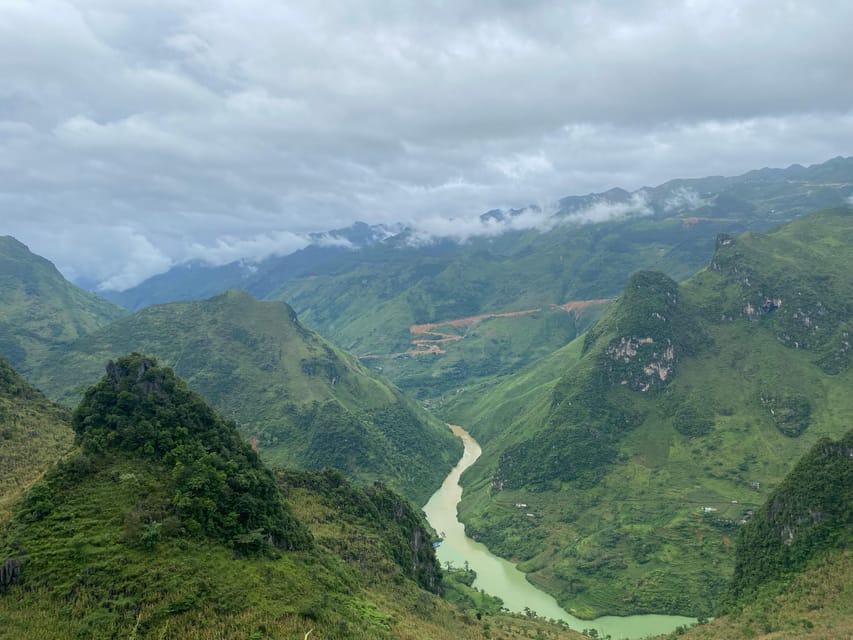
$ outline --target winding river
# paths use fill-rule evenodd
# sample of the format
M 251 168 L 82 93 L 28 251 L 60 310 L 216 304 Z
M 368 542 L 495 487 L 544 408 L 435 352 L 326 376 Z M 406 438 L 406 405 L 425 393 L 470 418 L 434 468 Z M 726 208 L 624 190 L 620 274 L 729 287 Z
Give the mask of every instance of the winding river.
M 671 632 L 678 626 L 692 624 L 696 619 L 679 616 L 656 615 L 606 616 L 591 620 L 581 620 L 571 615 L 559 606 L 553 597 L 533 586 L 519 570 L 510 562 L 491 554 L 485 546 L 465 536 L 464 525 L 457 520 L 457 507 L 462 495 L 462 488 L 459 484 L 461 474 L 477 460 L 481 453 L 480 444 L 461 427 L 450 425 L 452 432 L 463 440 L 464 448 L 463 457 L 423 508 L 429 522 L 436 531 L 445 533 L 445 538 L 436 552 L 441 563 L 450 562 L 458 568 L 466 562 L 478 573 L 474 586 L 502 599 L 506 608 L 516 612 L 523 612 L 526 607 L 543 617 L 563 620 L 574 630 L 595 628 L 600 636 L 609 635 L 615 640 L 639 638 Z

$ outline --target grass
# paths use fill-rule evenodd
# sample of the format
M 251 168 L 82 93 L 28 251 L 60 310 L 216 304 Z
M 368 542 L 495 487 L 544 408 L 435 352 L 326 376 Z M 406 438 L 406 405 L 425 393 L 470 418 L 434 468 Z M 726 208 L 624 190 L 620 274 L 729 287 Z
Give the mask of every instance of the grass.
M 243 558 L 216 540 L 180 537 L 162 539 L 153 546 L 140 543 L 132 516 L 139 504 L 156 504 L 166 500 L 160 466 L 119 456 L 107 467 L 68 486 L 54 511 L 38 522 L 13 521 L 4 532 L 6 555 L 24 548 L 24 586 L 12 586 L 0 596 L 1 637 L 21 639 L 126 637 L 133 638 L 302 638 L 311 630 L 310 637 L 368 639 L 457 637 L 462 638 L 522 638 L 538 631 L 550 638 L 579 638 L 577 634 L 547 622 L 505 615 L 478 617 L 418 587 L 406 574 L 406 567 L 393 558 L 394 522 L 379 523 L 360 515 L 362 490 L 349 487 L 341 478 L 336 490 L 310 490 L 311 478 L 296 487 L 292 476 L 285 484 L 293 511 L 309 525 L 317 543 L 313 550 Z
M 350 477 L 366 483 L 381 479 L 416 501 L 424 503 L 457 458 L 460 444 L 443 425 L 387 382 L 367 370 L 354 358 L 303 327 L 288 306 L 279 302 L 258 302 L 246 293 L 231 291 L 206 301 L 168 304 L 146 309 L 68 345 L 58 345 L 31 376 L 50 395 L 70 405 L 76 404 L 85 386 L 99 379 L 106 361 L 133 351 L 155 355 L 161 363 L 170 366 L 224 415 L 238 422 L 243 438 L 254 441 L 265 461 L 275 467 L 321 468 L 335 465 Z
M 738 640 L 742 639 L 777 640 L 792 638 L 811 640 L 837 640 L 853 638 L 853 555 L 849 550 L 834 552 L 816 561 L 806 570 L 782 584 L 774 583 L 743 603 L 744 608 L 736 614 L 723 616 L 706 625 L 699 626 L 678 637 L 687 640 Z
M 2 457 L 0 468 L 0 524 L 8 518 L 14 505 L 21 497 L 42 475 L 46 470 L 71 449 L 73 434 L 70 424 L 70 416 L 67 410 L 48 401 L 43 395 L 28 384 L 0 356 L 0 450 Z
M 853 422 L 853 401 L 846 392 L 853 384 L 853 369 L 827 365 L 827 354 L 844 353 L 844 328 L 850 317 L 849 249 L 852 244 L 849 209 L 812 216 L 767 236 L 749 235 L 721 248 L 714 261 L 719 267 L 702 273 L 678 290 L 685 309 L 701 325 L 702 347 L 681 349 L 673 375 L 656 390 L 636 392 L 619 383 L 595 387 L 610 374 L 600 358 L 614 336 L 631 335 L 629 312 L 615 305 L 587 339 L 576 341 L 543 363 L 474 394 L 462 393 L 445 408 L 447 415 L 482 439 L 483 457 L 463 477 L 465 492 L 459 513 L 467 529 L 501 556 L 522 560 L 521 569 L 580 617 L 651 612 L 712 616 L 734 566 L 733 543 L 740 525 L 820 437 L 842 435 Z M 583 434 L 604 406 L 616 416 L 628 415 L 633 423 L 619 434 L 612 457 L 592 468 L 600 475 L 568 481 L 547 474 L 555 452 L 571 459 L 574 451 L 561 434 Z M 498 488 L 494 481 L 507 477 L 501 466 L 511 461 L 518 470 L 520 457 L 528 449 L 539 480 Z M 746 318 L 743 311 L 753 297 L 758 304 L 758 294 L 784 300 L 777 310 Z M 529 503 L 536 519 L 524 518 L 512 504 Z M 788 419 L 799 419 L 800 436 L 790 434 Z M 797 403 L 804 398 L 807 412 L 796 413 Z M 819 323 L 806 324 L 803 317 L 820 317 Z M 752 480 L 762 483 L 758 493 L 750 486 Z

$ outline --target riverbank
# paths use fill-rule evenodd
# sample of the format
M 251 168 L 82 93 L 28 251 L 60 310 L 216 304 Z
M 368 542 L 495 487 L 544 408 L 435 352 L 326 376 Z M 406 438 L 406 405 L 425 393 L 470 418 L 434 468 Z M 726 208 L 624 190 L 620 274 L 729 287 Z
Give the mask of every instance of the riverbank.
M 424 507 L 426 517 L 435 530 L 444 535 L 436 554 L 443 565 L 448 562 L 460 568 L 465 562 L 478 574 L 473 586 L 502 599 L 507 610 L 518 612 L 533 611 L 541 617 L 564 621 L 574 630 L 595 629 L 601 637 L 609 635 L 615 640 L 640 638 L 672 632 L 679 626 L 690 626 L 696 619 L 680 616 L 656 615 L 607 616 L 591 620 L 583 620 L 573 616 L 560 607 L 552 596 L 536 588 L 514 564 L 491 553 L 485 546 L 465 536 L 464 525 L 457 520 L 457 506 L 462 496 L 462 488 L 459 483 L 462 473 L 477 461 L 482 451 L 478 442 L 460 425 L 448 425 L 452 432 L 463 441 L 464 450 L 461 459 Z

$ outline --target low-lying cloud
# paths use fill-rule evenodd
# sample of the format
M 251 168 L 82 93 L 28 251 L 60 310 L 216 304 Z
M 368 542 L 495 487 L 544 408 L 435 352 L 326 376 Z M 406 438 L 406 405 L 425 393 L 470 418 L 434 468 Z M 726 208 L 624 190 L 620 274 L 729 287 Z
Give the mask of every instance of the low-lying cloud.
M 545 0 L 529 3 L 459 1 L 454 3 L 307 1 L 240 0 L 161 2 L 113 2 L 106 0 L 0 1 L 0 233 L 10 233 L 57 263 L 67 276 L 103 287 L 123 287 L 186 260 L 259 259 L 294 249 L 316 232 L 345 227 L 357 220 L 411 226 L 425 238 L 490 236 L 515 228 L 547 229 L 556 211 L 544 206 L 501 220 L 480 220 L 483 211 L 523 209 L 531 202 L 556 202 L 564 196 L 621 187 L 632 191 L 677 177 L 735 175 L 757 167 L 810 164 L 853 152 L 853 60 L 846 44 L 853 40 L 853 4 L 845 0 L 806 1 L 695 2 L 690 0 L 575 3 Z M 574 222 L 632 214 L 622 205 L 598 203 Z
M 632 194 L 628 200 L 614 202 L 602 197 L 583 207 L 566 212 L 562 211 L 557 204 L 528 207 L 522 210 L 502 211 L 495 215 L 484 215 L 462 219 L 450 219 L 439 216 L 433 216 L 420 221 L 411 228 L 408 241 L 411 246 L 422 246 L 440 239 L 447 239 L 463 243 L 478 237 L 495 237 L 511 231 L 535 230 L 545 232 L 557 227 L 598 223 L 631 217 L 652 215 L 653 211 L 645 191 L 641 190 Z

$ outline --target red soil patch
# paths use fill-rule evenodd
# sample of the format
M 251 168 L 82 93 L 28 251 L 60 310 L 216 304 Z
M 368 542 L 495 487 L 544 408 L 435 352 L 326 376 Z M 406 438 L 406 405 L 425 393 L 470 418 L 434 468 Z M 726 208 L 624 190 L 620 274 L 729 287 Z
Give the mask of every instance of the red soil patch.
M 607 304 L 613 301 L 612 297 L 607 299 L 582 300 L 572 301 L 559 306 L 566 311 L 578 311 L 586 309 L 593 306 Z
M 464 336 L 436 331 L 438 327 L 469 327 L 477 324 L 485 320 L 496 318 L 507 318 L 523 316 L 541 312 L 542 308 L 526 310 L 497 313 L 490 313 L 433 323 L 411 325 L 409 330 L 412 335 L 419 336 L 431 336 L 427 338 L 414 339 L 412 343 L 415 349 L 408 351 L 406 355 L 414 356 L 446 353 L 438 344 L 462 340 Z M 613 299 L 598 299 L 571 301 L 562 305 L 556 305 L 551 308 L 559 308 L 569 312 L 580 311 L 592 306 L 610 303 Z

